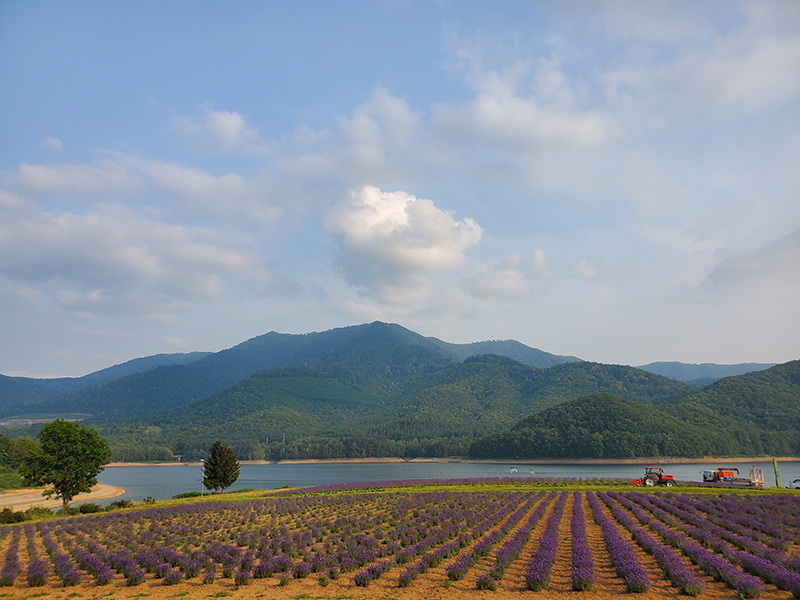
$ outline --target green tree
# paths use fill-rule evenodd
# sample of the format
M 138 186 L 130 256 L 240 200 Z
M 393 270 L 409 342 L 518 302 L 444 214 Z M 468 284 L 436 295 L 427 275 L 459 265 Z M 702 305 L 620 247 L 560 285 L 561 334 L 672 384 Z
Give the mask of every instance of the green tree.
M 61 499 L 65 508 L 78 493 L 89 492 L 97 483 L 97 476 L 109 461 L 111 456 L 111 449 L 105 440 L 92 428 L 88 430 L 79 422 L 69 422 L 62 419 L 57 419 L 42 428 L 38 434 L 39 446 L 32 446 L 19 470 L 24 480 L 31 485 L 53 486 L 42 493 L 47 497 L 54 496 Z
M 204 477 L 203 482 L 205 487 L 210 490 L 214 490 L 215 494 L 219 489 L 223 494 L 225 489 L 231 486 L 238 479 L 240 471 L 240 464 L 234 451 L 217 440 L 210 448 L 210 458 L 204 462 Z

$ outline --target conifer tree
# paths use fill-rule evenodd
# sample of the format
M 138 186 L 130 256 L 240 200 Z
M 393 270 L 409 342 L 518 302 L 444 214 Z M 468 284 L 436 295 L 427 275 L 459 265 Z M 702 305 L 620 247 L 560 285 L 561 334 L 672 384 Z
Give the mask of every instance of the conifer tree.
M 218 439 L 210 448 L 210 458 L 205 462 L 204 469 L 204 476 L 203 483 L 206 488 L 215 492 L 219 490 L 224 493 L 225 489 L 231 486 L 238 479 L 240 471 L 240 464 L 234 451 L 229 447 L 222 444 Z

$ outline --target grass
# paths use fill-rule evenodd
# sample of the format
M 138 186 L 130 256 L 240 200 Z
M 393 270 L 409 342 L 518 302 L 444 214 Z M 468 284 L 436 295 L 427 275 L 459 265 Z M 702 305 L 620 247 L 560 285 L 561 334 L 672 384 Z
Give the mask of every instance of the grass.
M 17 470 L 6 467 L 0 467 L 0 491 L 22 489 L 30 486 L 24 482 Z

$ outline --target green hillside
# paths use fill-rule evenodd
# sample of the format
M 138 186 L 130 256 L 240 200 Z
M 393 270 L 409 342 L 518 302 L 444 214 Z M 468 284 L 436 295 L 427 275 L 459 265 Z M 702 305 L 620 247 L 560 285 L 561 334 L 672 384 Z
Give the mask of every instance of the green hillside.
M 432 456 L 475 455 L 498 458 L 598 456 L 602 457 L 784 454 L 800 456 L 800 361 L 721 380 L 704 389 L 634 367 L 586 362 L 544 353 L 512 341 L 455 345 L 424 337 L 396 324 L 374 323 L 303 335 L 269 333 L 196 360 L 189 354 L 179 360 L 187 364 L 166 364 L 21 408 L 20 413 L 81 413 L 108 437 L 116 458 L 130 461 L 168 459 L 176 454 L 199 459 L 215 439 L 225 440 L 243 457 L 278 459 Z M 504 352 L 541 365 L 526 364 L 503 354 L 470 355 L 484 348 Z M 33 434 L 33 429 L 20 429 L 15 435 Z
M 638 368 L 687 383 L 694 384 L 708 385 L 723 378 L 759 371 L 774 366 L 774 363 L 743 363 L 726 365 L 710 363 L 692 364 L 671 361 L 673 362 L 656 362 L 641 366 Z
M 723 379 L 696 393 L 687 396 L 673 406 L 665 407 L 666 411 L 690 424 L 698 426 L 706 430 L 724 429 L 728 435 L 725 449 L 727 454 L 758 455 L 800 455 L 800 360 L 775 366 L 765 370 Z
M 186 365 L 201 359 L 209 354 L 205 352 L 159 354 L 135 359 L 97 371 L 81 377 L 40 379 L 23 377 L 10 377 L 0 374 L 0 407 L 7 408 L 39 403 L 51 398 L 72 392 L 104 384 L 117 379 L 167 365 Z
M 185 364 L 169 364 L 131 374 L 91 387 L 57 395 L 39 393 L 41 401 L 10 406 L 0 402 L 0 416 L 30 413 L 84 413 L 92 415 L 86 419 L 94 423 L 141 419 L 203 399 L 228 388 L 263 370 L 296 367 L 323 367 L 343 363 L 356 364 L 355 371 L 376 372 L 407 358 L 406 354 L 413 353 L 418 358 L 405 362 L 401 369 L 415 370 L 429 362 L 450 363 L 464 355 L 470 355 L 480 346 L 449 344 L 433 338 L 427 338 L 395 324 L 376 322 L 367 324 L 302 335 L 271 333 L 256 337 L 228 349 Z M 512 341 L 490 343 L 499 352 L 508 351 L 540 366 L 576 359 L 569 357 L 557 357 Z M 37 389 L 39 380 L 12 383 Z M 401 379 L 407 374 L 392 371 Z
M 249 455 L 274 458 L 318 458 L 321 451 L 327 457 L 349 457 L 366 455 L 429 456 L 466 455 L 470 443 L 478 437 L 507 429 L 521 418 L 574 398 L 588 390 L 595 393 L 611 388 L 632 400 L 665 401 L 695 388 L 632 368 L 588 363 L 570 363 L 546 369 L 530 367 L 506 357 L 490 356 L 472 357 L 460 363 L 437 355 L 421 346 L 390 343 L 391 339 L 374 331 L 359 338 L 359 343 L 338 354 L 343 361 L 327 367 L 265 370 L 232 387 L 178 409 L 150 417 L 145 423 L 105 425 L 102 431 L 112 439 L 112 444 L 130 449 L 137 439 L 193 457 L 213 439 L 225 439 Z
M 697 456 L 800 455 L 800 361 L 794 361 L 765 370 L 728 378 L 686 396 L 677 401 L 649 406 L 610 395 L 593 395 L 562 404 L 520 421 L 511 429 L 479 439 L 471 447 L 470 455 L 476 458 L 513 458 L 572 457 L 622 458 L 637 456 Z
M 591 395 L 568 401 L 519 422 L 510 430 L 481 438 L 472 445 L 469 455 L 474 458 L 581 458 L 585 457 L 604 458 L 628 458 L 644 456 L 703 456 L 711 453 L 720 436 L 704 432 L 701 428 L 689 425 L 654 406 L 632 402 L 607 393 Z

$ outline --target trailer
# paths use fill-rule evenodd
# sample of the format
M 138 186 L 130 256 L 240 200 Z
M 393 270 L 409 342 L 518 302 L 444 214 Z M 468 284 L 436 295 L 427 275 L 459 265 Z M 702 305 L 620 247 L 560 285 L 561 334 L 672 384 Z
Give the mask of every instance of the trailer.
M 704 482 L 709 483 L 725 483 L 747 485 L 753 487 L 762 487 L 764 482 L 763 470 L 759 467 L 750 467 L 749 472 L 750 477 L 740 477 L 740 473 L 738 468 L 720 467 L 715 470 L 707 470 L 702 472 Z

